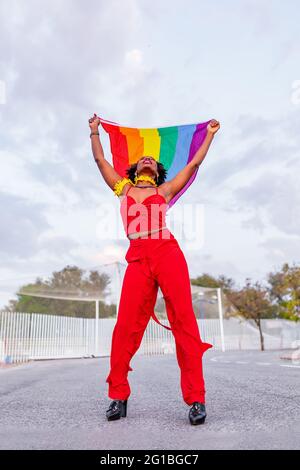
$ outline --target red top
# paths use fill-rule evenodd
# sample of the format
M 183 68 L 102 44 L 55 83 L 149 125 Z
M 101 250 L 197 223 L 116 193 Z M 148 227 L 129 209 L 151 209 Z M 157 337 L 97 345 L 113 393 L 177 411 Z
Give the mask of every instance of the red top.
M 166 200 L 162 195 L 158 194 L 158 190 L 156 186 L 156 193 L 153 194 L 147 197 L 141 202 L 137 202 L 133 197 L 128 194 L 132 186 L 131 185 L 122 199 L 120 209 L 125 232 L 127 236 L 132 233 L 145 232 L 160 229 L 166 225 L 165 218 L 165 214 L 168 207 Z

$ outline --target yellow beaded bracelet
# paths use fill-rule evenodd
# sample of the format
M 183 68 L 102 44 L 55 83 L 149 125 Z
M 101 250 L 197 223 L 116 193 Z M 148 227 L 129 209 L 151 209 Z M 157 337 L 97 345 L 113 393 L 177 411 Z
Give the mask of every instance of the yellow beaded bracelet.
M 116 196 L 118 196 L 121 194 L 124 187 L 127 183 L 129 183 L 134 186 L 134 183 L 128 178 L 123 177 L 125 178 L 121 178 L 123 179 L 117 181 L 114 186 L 113 190 Z

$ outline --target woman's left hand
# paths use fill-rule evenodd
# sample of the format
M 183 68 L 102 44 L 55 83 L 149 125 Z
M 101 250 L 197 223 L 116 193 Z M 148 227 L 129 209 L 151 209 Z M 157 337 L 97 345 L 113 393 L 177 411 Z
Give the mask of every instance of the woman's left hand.
M 219 121 L 218 121 L 214 119 L 212 119 L 209 123 L 207 127 L 207 131 L 214 134 L 215 133 L 219 130 L 220 126 L 220 125 Z

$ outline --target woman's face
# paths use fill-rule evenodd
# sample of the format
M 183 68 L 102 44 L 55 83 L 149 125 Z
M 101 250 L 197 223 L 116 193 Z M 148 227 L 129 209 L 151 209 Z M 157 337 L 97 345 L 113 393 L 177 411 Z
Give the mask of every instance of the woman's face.
M 153 157 L 149 156 L 144 156 L 140 158 L 137 165 L 137 170 L 136 170 L 138 174 L 144 169 L 147 167 L 151 168 L 154 175 L 158 174 L 157 173 L 157 163 L 155 159 Z

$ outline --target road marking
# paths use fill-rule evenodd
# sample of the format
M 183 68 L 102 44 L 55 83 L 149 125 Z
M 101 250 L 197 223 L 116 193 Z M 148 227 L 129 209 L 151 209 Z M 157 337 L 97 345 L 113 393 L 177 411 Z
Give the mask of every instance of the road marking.
M 284 365 L 282 364 L 279 366 L 283 367 L 296 368 L 300 368 L 300 365 Z
M 254 364 L 262 366 L 269 366 L 273 365 L 282 367 L 295 368 L 300 368 L 300 365 L 279 364 L 275 363 L 265 362 L 258 362 L 242 361 L 238 361 L 230 360 L 232 361 L 222 359 L 222 357 L 215 357 L 209 359 L 214 362 L 218 362 L 220 364 Z

